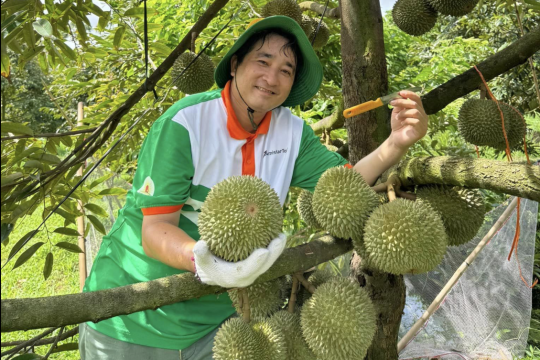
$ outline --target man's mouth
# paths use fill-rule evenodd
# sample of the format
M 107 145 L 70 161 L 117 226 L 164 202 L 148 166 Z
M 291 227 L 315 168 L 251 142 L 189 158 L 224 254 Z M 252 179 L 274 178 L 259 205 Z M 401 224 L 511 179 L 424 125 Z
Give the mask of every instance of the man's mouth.
M 267 89 L 257 86 L 255 86 L 257 89 L 268 94 L 272 95 L 276 94 L 275 93 Z

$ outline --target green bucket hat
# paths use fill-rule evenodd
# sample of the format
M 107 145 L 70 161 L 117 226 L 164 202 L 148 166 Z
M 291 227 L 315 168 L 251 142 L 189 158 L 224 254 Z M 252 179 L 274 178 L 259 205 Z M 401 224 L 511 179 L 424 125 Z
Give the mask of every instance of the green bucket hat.
M 295 106 L 303 103 L 308 100 L 316 94 L 322 82 L 323 75 L 322 66 L 305 33 L 296 21 L 286 16 L 272 16 L 263 19 L 250 26 L 238 39 L 220 62 L 215 70 L 214 77 L 218 87 L 223 88 L 226 84 L 228 80 L 232 79 L 230 66 L 231 58 L 252 35 L 262 30 L 273 28 L 278 28 L 294 36 L 298 43 L 303 61 L 303 65 L 297 75 L 289 95 L 281 106 Z

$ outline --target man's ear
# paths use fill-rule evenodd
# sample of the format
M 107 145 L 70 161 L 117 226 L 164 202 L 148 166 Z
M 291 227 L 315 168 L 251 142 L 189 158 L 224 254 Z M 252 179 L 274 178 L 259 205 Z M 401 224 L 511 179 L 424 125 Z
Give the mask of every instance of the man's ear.
M 230 75 L 234 77 L 236 72 L 237 66 L 237 56 L 235 55 L 234 54 L 231 58 L 231 64 L 230 62 L 231 67 L 231 71 Z

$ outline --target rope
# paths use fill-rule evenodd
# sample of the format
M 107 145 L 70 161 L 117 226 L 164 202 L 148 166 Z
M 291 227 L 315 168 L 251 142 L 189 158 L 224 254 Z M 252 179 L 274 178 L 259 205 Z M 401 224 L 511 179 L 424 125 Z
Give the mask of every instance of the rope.
M 145 64 L 145 89 L 147 92 L 149 91 L 147 83 L 148 83 L 148 66 L 149 60 L 148 51 L 149 47 L 148 42 L 148 31 L 147 10 L 147 4 L 146 0 L 142 0 L 144 1 L 144 42 Z M 159 99 L 156 91 L 155 88 L 151 89 L 154 95 L 156 101 Z
M 327 0 L 326 3 L 324 10 L 321 16 L 320 20 L 314 33 L 311 41 L 311 45 L 313 46 L 315 39 L 321 26 L 322 22 L 323 19 L 327 9 L 328 8 L 329 0 Z

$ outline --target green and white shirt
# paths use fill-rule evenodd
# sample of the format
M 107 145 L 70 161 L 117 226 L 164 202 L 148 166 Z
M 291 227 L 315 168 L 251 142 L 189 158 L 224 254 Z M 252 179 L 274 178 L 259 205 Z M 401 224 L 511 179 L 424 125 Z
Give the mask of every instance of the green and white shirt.
M 185 272 L 169 266 L 147 256 L 142 248 L 141 235 L 143 215 L 172 213 L 181 209 L 179 227 L 195 240 L 199 240 L 198 217 L 202 205 L 211 188 L 222 180 L 234 175 L 254 175 L 265 181 L 275 190 L 282 205 L 291 185 L 312 191 L 323 172 L 329 168 L 342 165 L 347 166 L 347 161 L 338 154 L 327 150 L 304 121 L 291 113 L 289 109 L 281 107 L 267 113 L 255 134 L 245 131 L 240 125 L 230 104 L 230 81 L 223 90 L 217 90 L 185 97 L 169 108 L 152 126 L 142 146 L 132 188 L 128 194 L 126 202 L 109 234 L 105 236 L 84 288 L 85 292 L 112 288 L 156 279 Z M 212 295 L 164 306 L 156 310 L 148 310 L 87 324 L 92 328 L 108 336 L 131 343 L 168 349 L 184 349 L 212 331 L 236 311 L 229 297 L 225 294 Z

